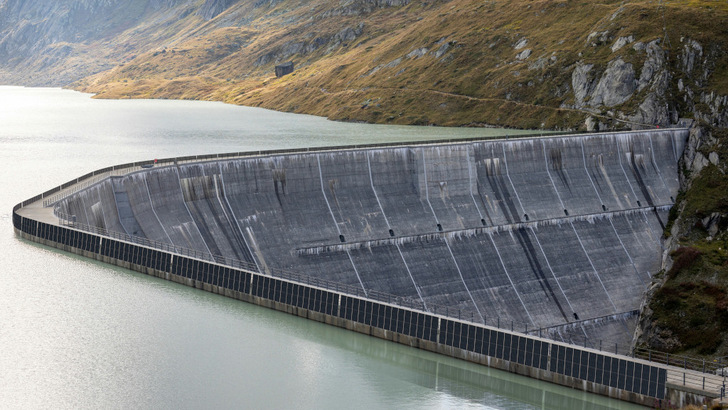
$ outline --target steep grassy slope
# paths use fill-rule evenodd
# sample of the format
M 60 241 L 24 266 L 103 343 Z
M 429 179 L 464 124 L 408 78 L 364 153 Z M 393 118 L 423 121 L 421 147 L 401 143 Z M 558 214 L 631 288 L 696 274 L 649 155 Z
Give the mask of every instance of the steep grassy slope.
M 706 126 L 693 131 L 682 163 L 685 186 L 671 212 L 670 224 L 667 229 L 670 263 L 657 279 L 657 285 L 650 291 L 650 297 L 643 313 L 641 327 L 643 333 L 638 341 L 640 345 L 667 352 L 689 354 L 710 359 L 728 356 L 728 177 L 728 130 Z
M 728 5 L 715 1 L 607 1 L 581 2 L 561 0 L 386 2 L 312 0 L 304 2 L 289 0 L 266 3 L 239 0 L 209 22 L 193 14 L 186 26 L 178 23 L 176 29 L 196 27 L 163 46 L 141 54 L 122 65 L 76 84 L 76 88 L 97 93 L 100 98 L 174 98 L 207 99 L 327 116 L 333 119 L 413 124 L 469 125 L 488 124 L 530 128 L 583 128 L 585 119 L 592 116 L 594 127 L 632 127 L 638 124 L 665 125 L 680 116 L 693 117 L 694 103 L 681 98 L 678 80 L 692 76 L 681 59 L 694 41 L 702 47 L 695 64 L 705 65 L 699 84 L 691 84 L 692 97 L 703 92 L 728 93 L 728 58 L 723 44 L 728 44 Z M 293 59 L 298 69 L 293 74 L 277 80 L 273 75 L 273 65 Z M 583 78 L 574 77 L 578 67 L 588 67 Z M 612 89 L 628 88 L 614 98 Z M 582 90 L 585 98 L 578 98 L 575 90 Z

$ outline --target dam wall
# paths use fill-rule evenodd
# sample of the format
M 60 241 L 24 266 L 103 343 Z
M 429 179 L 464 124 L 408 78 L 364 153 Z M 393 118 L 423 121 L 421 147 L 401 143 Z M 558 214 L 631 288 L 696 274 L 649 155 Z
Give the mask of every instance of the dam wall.
M 358 289 L 363 295 L 386 294 L 420 306 L 425 311 L 467 318 L 480 323 L 503 323 L 519 329 L 550 329 L 549 336 L 562 341 L 587 338 L 587 344 L 630 344 L 643 292 L 661 266 L 661 234 L 678 189 L 677 161 L 687 136 L 687 130 L 646 131 L 509 140 L 436 143 L 311 152 L 261 153 L 237 158 L 170 164 L 106 179 L 55 204 L 58 215 L 71 215 L 79 224 L 163 243 L 239 262 L 235 265 L 268 274 L 291 271 Z
M 706 373 L 697 373 L 667 365 L 606 352 L 610 346 L 599 337 L 629 333 L 636 316 L 631 304 L 640 300 L 628 286 L 641 286 L 653 272 L 642 268 L 656 264 L 649 253 L 660 249 L 659 233 L 677 184 L 676 162 L 688 133 L 683 130 L 543 138 L 529 141 L 461 142 L 336 150 L 240 153 L 171 159 L 123 165 L 96 171 L 16 205 L 12 219 L 17 234 L 23 238 L 94 259 L 197 288 L 392 341 L 551 382 L 649 406 L 694 402 L 718 395 L 720 381 Z M 511 179 L 542 185 L 560 204 L 527 209 L 535 188 L 519 190 Z M 520 178 L 512 160 L 524 146 L 532 151 Z M 582 307 L 582 317 L 569 320 L 569 310 L 559 311 L 557 302 Z M 315 271 L 289 270 L 283 262 L 304 261 Z M 432 301 L 463 301 L 466 294 L 475 308 L 463 309 L 462 304 L 440 305 Z M 407 175 L 393 175 L 389 183 L 383 169 L 390 165 L 407 171 Z M 478 150 L 494 154 L 500 149 L 504 162 L 472 155 Z M 564 153 L 581 154 L 584 181 L 580 179 L 578 161 Z M 578 189 L 591 186 L 593 197 L 579 198 Z M 584 293 L 593 295 L 592 304 L 612 303 L 612 308 L 592 307 Z M 355 274 L 337 271 L 325 270 L 348 264 Z M 371 285 L 385 283 L 397 292 L 386 293 Z M 507 321 L 520 309 L 527 322 Z M 626 282 L 615 262 L 635 276 Z M 539 147 L 548 169 L 544 172 L 537 163 Z M 380 261 L 401 261 L 390 275 L 388 266 Z M 589 148 L 592 143 L 612 150 L 599 153 Z M 445 160 L 450 147 L 458 160 Z M 534 326 L 533 318 L 554 326 Z M 433 218 L 423 222 L 413 216 L 429 215 Z M 282 263 L 268 247 L 277 247 Z M 527 179 L 528 172 L 539 175 L 533 182 Z M 409 215 L 418 228 L 406 224 Z M 446 292 L 461 289 L 455 297 Z

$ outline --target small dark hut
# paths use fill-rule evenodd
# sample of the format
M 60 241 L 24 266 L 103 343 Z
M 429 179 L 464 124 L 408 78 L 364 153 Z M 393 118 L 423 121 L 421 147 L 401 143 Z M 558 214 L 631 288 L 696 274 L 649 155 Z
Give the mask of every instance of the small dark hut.
M 288 74 L 292 73 L 294 70 L 294 64 L 291 60 L 290 62 L 275 66 L 275 73 L 276 77 L 281 77 Z

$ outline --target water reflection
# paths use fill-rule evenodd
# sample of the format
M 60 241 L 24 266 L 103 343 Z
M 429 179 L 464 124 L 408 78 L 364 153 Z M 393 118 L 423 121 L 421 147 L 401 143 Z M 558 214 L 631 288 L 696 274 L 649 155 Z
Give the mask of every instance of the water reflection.
M 383 372 L 393 373 L 415 385 L 442 393 L 451 398 L 457 398 L 466 403 L 503 408 L 576 409 L 582 408 L 597 409 L 636 409 L 641 407 L 553 384 L 541 382 L 529 378 L 444 356 L 411 348 L 398 344 L 357 334 L 352 336 L 349 331 L 322 325 L 316 333 L 316 340 L 330 346 L 353 352 L 368 359 Z

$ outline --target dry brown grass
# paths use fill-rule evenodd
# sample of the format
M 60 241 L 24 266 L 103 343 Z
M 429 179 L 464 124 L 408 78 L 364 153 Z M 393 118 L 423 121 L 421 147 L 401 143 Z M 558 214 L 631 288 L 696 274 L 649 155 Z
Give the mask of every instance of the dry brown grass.
M 251 23 L 244 27 L 215 28 L 214 23 L 180 22 L 174 29 L 189 30 L 168 47 L 137 56 L 125 64 L 79 83 L 77 88 L 97 93 L 100 98 L 181 98 L 208 99 L 325 116 L 335 119 L 404 124 L 466 125 L 483 123 L 524 128 L 580 127 L 587 113 L 560 108 L 574 102 L 569 90 L 573 65 L 579 60 L 602 67 L 618 55 L 640 68 L 644 58 L 627 46 L 613 54 L 609 46 L 620 36 L 634 35 L 636 42 L 664 38 L 666 25 L 672 56 L 679 54 L 681 37 L 693 38 L 704 44 L 728 44 L 728 8 L 723 1 L 666 1 L 664 8 L 652 0 L 575 2 L 562 0 L 526 0 L 508 1 L 454 0 L 447 2 L 411 2 L 408 6 L 380 9 L 361 16 L 345 15 L 326 16 L 324 11 L 338 7 L 339 1 L 317 0 L 301 3 L 290 0 L 279 3 L 273 13 L 250 12 Z M 276 60 L 259 65 L 255 62 L 268 53 L 280 51 L 293 42 L 312 43 L 318 38 L 326 43 L 315 50 L 278 58 L 296 61 L 296 72 L 279 80 L 271 77 Z M 363 21 L 365 30 L 355 41 L 335 47 L 328 39 L 346 27 L 355 27 Z M 525 37 L 533 54 L 525 61 L 517 60 L 514 45 Z M 609 31 L 612 41 L 594 47 L 586 41 L 590 33 Z M 728 94 L 728 76 L 715 75 L 709 86 Z M 444 59 L 432 55 L 442 44 L 440 40 L 453 42 Z M 407 53 L 424 46 L 430 53 L 420 58 L 408 58 Z M 715 72 L 728 74 L 728 64 L 723 56 Z M 386 65 L 401 58 L 400 64 Z

